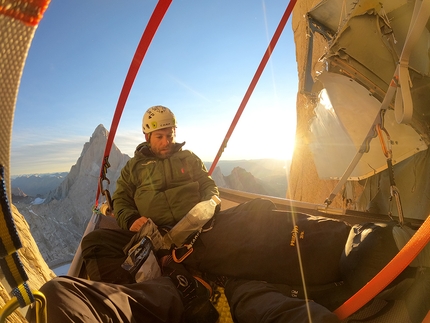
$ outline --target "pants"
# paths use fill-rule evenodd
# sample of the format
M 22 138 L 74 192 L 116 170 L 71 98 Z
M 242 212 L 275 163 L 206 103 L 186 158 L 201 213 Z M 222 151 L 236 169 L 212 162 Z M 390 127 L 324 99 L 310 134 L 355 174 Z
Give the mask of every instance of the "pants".
M 40 291 L 45 295 L 47 302 L 48 323 L 94 323 L 98 322 L 109 323 L 157 323 L 166 322 L 177 323 L 181 322 L 183 307 L 179 293 L 168 277 L 162 277 L 149 281 L 128 285 L 119 285 L 96 282 L 78 278 L 65 276 L 56 278 L 44 284 Z M 28 322 L 34 322 L 33 312 L 29 311 Z
M 83 257 L 88 277 L 92 280 L 118 284 L 127 284 L 135 282 L 129 273 L 129 272 L 122 268 L 121 266 L 127 257 L 123 251 L 123 249 L 135 234 L 136 233 L 127 230 L 99 229 L 91 232 L 83 238 L 81 245 Z
M 242 281 L 238 280 L 227 284 L 225 289 L 225 293 L 229 303 L 234 321 L 240 323 L 261 323 L 259 322 L 273 323 L 277 322 L 282 323 L 290 322 L 299 323 L 317 322 L 320 323 L 333 323 L 340 322 L 336 315 L 324 307 L 314 302 L 286 296 L 277 286 L 260 281 Z
M 182 322 L 183 306 L 178 292 L 169 278 L 163 277 L 145 282 L 126 285 L 119 285 L 90 281 L 83 279 L 65 276 L 55 278 L 44 285 L 41 289 L 47 300 L 48 323 L 98 323 L 137 323 Z M 339 322 L 336 316 L 325 308 L 314 302 L 308 302 L 304 300 L 287 297 L 274 286 L 260 281 L 235 281 L 226 285 L 225 292 L 230 304 L 233 320 L 237 323 L 306 323 L 310 322 L 327 323 L 335 323 Z M 28 319 L 30 323 L 34 322 L 33 312 L 29 311 Z
M 225 293 L 230 306 L 233 318 L 238 323 L 250 323 L 254 322 L 271 323 L 291 322 L 298 323 L 305 323 L 310 322 L 309 317 L 315 322 L 324 323 L 334 323 L 339 321 L 335 315 L 323 306 L 314 302 L 308 302 L 302 299 L 288 297 L 288 291 L 280 291 L 279 286 L 272 285 L 262 281 L 239 280 L 226 286 Z M 123 248 L 135 234 L 129 231 L 119 230 L 100 229 L 92 232 L 83 239 L 82 246 L 82 251 L 88 275 L 93 280 L 122 284 L 132 283 L 132 277 L 121 266 L 126 257 L 123 252 Z

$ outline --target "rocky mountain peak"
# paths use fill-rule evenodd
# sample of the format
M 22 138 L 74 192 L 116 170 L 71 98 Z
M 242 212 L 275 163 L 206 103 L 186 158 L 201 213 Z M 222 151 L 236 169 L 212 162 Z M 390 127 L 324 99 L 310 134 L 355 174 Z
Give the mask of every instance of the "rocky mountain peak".
M 96 197 L 101 165 L 108 136 L 108 132 L 103 125 L 98 125 L 89 140 L 84 144 L 82 152 L 75 165 L 71 167 L 70 171 L 58 187 L 47 195 L 44 203 L 27 205 L 20 207 L 20 211 L 25 217 L 30 226 L 33 235 L 46 262 L 51 266 L 70 261 L 73 257 L 91 216 Z M 130 157 L 122 153 L 114 144 L 109 157 L 110 167 L 107 172 L 107 176 L 111 182 L 109 189 L 111 193 L 115 190 L 115 184 L 121 170 Z
M 231 174 L 225 177 L 225 181 L 228 187 L 230 187 L 240 191 L 244 191 L 258 194 L 269 195 L 264 186 L 262 181 L 253 176 L 253 174 L 240 167 L 236 167 L 232 170 Z
M 109 132 L 101 123 L 96 128 L 89 141 L 84 144 L 81 154 L 75 165 L 72 166 L 69 173 L 59 187 L 49 193 L 45 201 L 46 204 L 53 200 L 62 200 L 68 196 L 72 187 L 74 187 L 74 190 L 81 189 L 88 195 L 89 191 L 94 192 L 93 198 L 95 198 L 100 173 L 100 169 Z M 116 179 L 119 177 L 120 171 L 130 157 L 123 154 L 119 150 L 114 143 L 109 156 L 110 167 L 108 170 L 108 177 L 113 184 L 109 189 L 114 192 Z

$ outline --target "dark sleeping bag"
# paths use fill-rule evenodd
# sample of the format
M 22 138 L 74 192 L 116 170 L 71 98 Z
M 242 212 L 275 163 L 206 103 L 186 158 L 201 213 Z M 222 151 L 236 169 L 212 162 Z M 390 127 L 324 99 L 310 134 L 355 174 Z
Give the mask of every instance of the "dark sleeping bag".
M 407 225 L 400 226 L 395 222 L 389 223 L 367 223 L 354 225 L 348 238 L 340 263 L 341 273 L 345 283 L 354 293 L 358 291 L 370 281 L 391 261 L 411 238 L 416 231 Z M 374 298 L 390 301 L 386 304 L 393 304 L 393 300 L 402 300 L 409 315 L 410 322 L 417 323 L 422 322 L 430 309 L 430 245 L 427 245 L 409 265 L 387 286 Z
M 412 236 L 414 231 L 406 226 L 402 227 L 395 222 L 388 223 L 367 223 L 354 225 L 347 240 L 344 253 L 342 255 L 340 263 L 341 274 L 344 280 L 351 288 L 353 292 L 357 292 L 387 265 Z M 388 298 L 388 292 L 391 288 L 393 294 L 401 294 L 413 283 L 418 265 L 416 264 L 417 260 L 409 266 L 392 282 L 387 287 L 381 297 L 385 299 Z
M 186 265 L 207 273 L 278 283 L 301 286 L 303 281 L 301 269 L 306 285 L 322 285 L 340 281 L 341 277 L 339 267 L 339 263 L 351 226 L 345 222 L 301 213 L 276 210 L 273 203 L 264 199 L 256 199 L 231 209 L 219 212 L 215 215 L 212 229 L 201 234 L 194 244 L 194 251 L 183 261 Z

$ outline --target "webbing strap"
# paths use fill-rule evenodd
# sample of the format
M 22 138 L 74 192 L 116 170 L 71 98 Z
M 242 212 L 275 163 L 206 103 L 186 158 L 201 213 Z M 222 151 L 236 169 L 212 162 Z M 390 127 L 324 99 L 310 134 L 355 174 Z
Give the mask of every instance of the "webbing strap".
M 0 14 L 11 17 L 17 20 L 21 21 L 27 25 L 32 26 L 36 26 L 42 18 L 44 13 L 49 5 L 50 0 L 28 0 L 24 1 L 8 0 L 3 0 L 0 4 Z
M 409 61 L 411 52 L 422 33 L 428 21 L 430 14 L 430 0 L 424 0 L 422 1 L 416 1 L 408 32 L 402 52 L 399 59 L 399 81 L 400 87 L 396 93 L 395 106 L 395 117 L 397 122 L 400 123 L 407 124 L 411 122 L 413 114 L 413 103 L 410 89 L 412 86 L 409 71 Z
M 240 118 L 242 113 L 245 108 L 248 101 L 252 93 L 255 88 L 262 73 L 271 55 L 288 20 L 295 5 L 297 0 L 290 0 L 290 1 L 272 38 L 268 46 L 249 86 L 247 90 L 229 129 L 209 170 L 209 175 L 211 175 L 215 168 L 233 132 L 236 125 Z
M 418 255 L 430 240 L 430 215 L 424 222 L 414 235 L 391 261 L 372 279 L 355 294 L 337 309 L 334 312 L 341 321 L 355 312 L 362 307 L 372 299 L 394 280 Z
M 33 293 L 36 301 L 35 306 L 35 322 L 40 323 L 47 323 L 47 317 L 46 298 L 42 293 L 38 291 L 34 291 Z M 0 311 L 0 323 L 8 322 L 7 317 L 13 313 L 19 306 L 18 298 L 12 298 L 4 305 Z
M 13 219 L 7 195 L 5 176 L 4 177 L 5 170 L 4 166 L 0 166 L 0 179 L 1 183 L 0 188 L 0 201 L 1 205 L 0 212 L 1 231 L 0 240 L 0 248 L 1 252 L 0 259 L 0 265 L 8 283 L 12 289 L 12 294 L 17 297 L 18 300 L 21 307 L 24 307 L 34 302 L 34 297 L 27 284 L 28 277 L 20 260 L 17 250 L 22 247 Z
M 106 172 L 108 167 L 108 159 L 113 143 L 117 128 L 129 94 L 142 62 L 153 38 L 160 24 L 172 1 L 173 0 L 159 0 L 156 6 L 144 31 L 133 58 L 127 74 L 119 97 L 109 133 L 104 153 L 100 174 L 100 179 L 105 180 L 106 178 Z M 97 206 L 101 190 L 101 181 L 99 181 L 96 197 L 95 205 Z
M 1 206 L 0 211 L 0 258 L 4 258 L 8 255 L 10 255 L 18 249 L 22 247 L 12 216 L 7 195 L 6 183 L 5 174 L 5 167 L 0 164 L 0 202 Z

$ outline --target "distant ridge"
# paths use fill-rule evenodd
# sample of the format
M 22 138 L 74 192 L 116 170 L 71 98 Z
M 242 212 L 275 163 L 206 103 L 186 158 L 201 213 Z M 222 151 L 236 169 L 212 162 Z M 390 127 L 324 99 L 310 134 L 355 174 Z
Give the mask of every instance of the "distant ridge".
M 288 179 L 289 162 L 272 159 L 260 159 L 256 160 L 233 160 L 219 161 L 212 175 L 213 178 L 218 186 L 246 192 L 271 196 L 285 198 L 288 185 L 287 177 Z M 209 169 L 212 163 L 205 162 L 205 166 Z
M 56 172 L 57 173 L 42 174 L 22 175 L 13 177 L 11 181 L 12 192 L 14 195 L 14 189 L 18 189 L 27 195 L 35 197 L 38 196 L 44 196 L 50 192 L 58 187 L 65 178 L 69 172 L 64 172 L 60 173 Z

